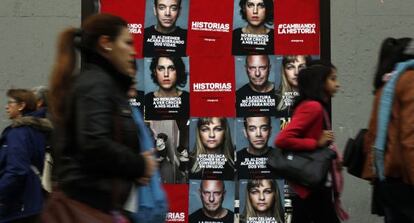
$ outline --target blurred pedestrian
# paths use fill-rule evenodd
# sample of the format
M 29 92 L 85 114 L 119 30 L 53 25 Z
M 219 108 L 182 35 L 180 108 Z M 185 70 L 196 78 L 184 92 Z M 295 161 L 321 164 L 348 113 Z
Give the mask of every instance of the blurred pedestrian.
M 334 134 L 325 123 L 330 123 L 329 117 L 327 111 L 331 97 L 333 97 L 339 88 L 336 69 L 330 62 L 314 61 L 311 65 L 299 72 L 298 79 L 299 98 L 295 107 L 291 122 L 279 134 L 275 142 L 276 146 L 282 149 L 311 151 L 323 147 L 329 146 L 333 149 Z M 293 198 L 292 207 L 293 205 L 292 223 L 334 223 L 339 222 L 339 217 L 346 220 L 347 214 L 340 208 L 339 198 L 343 183 L 342 178 L 339 158 L 333 163 L 337 164 L 327 174 L 326 181 L 316 188 L 309 188 L 295 184 L 290 184 L 297 195 Z
M 52 132 L 48 132 L 50 133 L 46 135 L 45 159 L 41 178 L 42 187 L 45 195 L 47 197 L 52 190 L 52 170 L 53 166 L 52 151 Z M 49 91 L 46 86 L 38 86 L 31 89 L 35 96 L 36 102 L 36 110 L 34 114 L 39 117 L 44 118 L 50 119 L 49 114 L 47 110 L 48 104 L 48 97 Z
M 0 222 L 22 222 L 32 223 L 36 221 L 43 207 L 43 197 L 41 184 L 39 176 L 43 169 L 44 155 L 46 143 L 46 133 L 52 131 L 52 126 L 49 120 L 35 115 L 36 107 L 36 102 L 34 94 L 30 91 L 25 89 L 11 89 L 7 91 L 8 100 L 6 107 L 6 111 L 12 123 L 3 130 L 0 140 L 1 147 L 0 150 Z
M 124 219 L 121 214 L 122 210 L 133 184 L 147 184 L 157 165 L 151 151 L 140 153 L 136 126 L 132 118 L 128 100 L 127 93 L 132 83 L 131 75 L 134 71 L 135 55 L 132 36 L 128 31 L 128 25 L 126 21 L 119 17 L 107 14 L 97 14 L 89 17 L 84 21 L 81 29 L 69 28 L 63 31 L 59 38 L 56 59 L 50 82 L 50 102 L 49 106 L 56 129 L 55 158 L 55 169 L 59 188 L 65 197 L 61 196 L 51 200 L 45 212 L 44 219 L 51 221 L 59 221 L 59 215 L 54 213 L 56 207 L 53 203 L 65 200 L 66 204 L 71 203 L 66 198 L 80 202 L 84 205 L 97 210 L 106 216 L 111 215 L 114 220 Z M 76 64 L 76 50 L 81 52 L 85 62 L 79 75 L 74 75 Z M 78 208 L 79 212 L 87 214 L 87 210 Z M 79 215 L 71 217 L 78 221 Z
M 414 44 L 411 38 L 387 38 L 382 43 L 376 72 L 374 78 L 374 92 L 375 96 L 367 134 L 364 139 L 364 151 L 367 158 L 365 163 L 362 178 L 373 181 L 373 213 L 385 215 L 385 223 L 403 223 L 414 222 L 414 142 L 414 118 L 413 114 L 414 108 L 414 74 L 413 70 L 414 66 Z M 383 115 L 384 110 L 388 110 L 389 114 L 387 117 Z M 383 154 L 377 153 L 381 147 L 385 151 Z M 385 100 L 389 102 L 388 106 L 382 106 Z M 386 124 L 386 128 L 382 128 L 382 124 Z M 390 91 L 390 87 L 395 89 Z M 392 95 L 388 95 L 391 91 Z

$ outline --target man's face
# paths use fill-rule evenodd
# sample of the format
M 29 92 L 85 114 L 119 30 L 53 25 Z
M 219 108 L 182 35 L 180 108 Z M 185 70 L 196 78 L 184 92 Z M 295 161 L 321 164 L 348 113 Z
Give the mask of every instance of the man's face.
M 202 183 L 200 190 L 200 195 L 203 206 L 203 209 L 210 212 L 214 212 L 218 210 L 222 207 L 223 199 L 224 201 L 225 192 L 223 182 L 218 180 L 203 180 Z
M 268 58 L 264 55 L 252 55 L 247 57 L 246 63 L 245 68 L 246 66 L 246 70 L 249 80 L 250 84 L 251 84 L 255 87 L 262 87 L 266 85 L 268 81 L 270 67 Z
M 156 6 L 154 6 L 154 14 L 157 18 L 157 22 L 158 20 L 157 26 L 162 29 L 167 29 L 174 28 L 176 23 L 176 21 L 179 15 L 180 9 L 179 0 L 158 0 Z
M 246 120 L 244 132 L 246 138 L 248 139 L 250 148 L 257 150 L 261 150 L 265 148 L 267 148 L 268 144 L 267 144 L 270 137 L 271 130 L 271 126 L 269 122 L 269 119 L 265 117 L 247 117 Z

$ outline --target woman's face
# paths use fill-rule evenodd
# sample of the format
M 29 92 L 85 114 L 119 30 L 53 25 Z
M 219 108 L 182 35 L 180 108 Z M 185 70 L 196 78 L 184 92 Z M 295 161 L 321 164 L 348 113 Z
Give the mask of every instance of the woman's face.
M 249 190 L 249 198 L 254 210 L 258 212 L 264 212 L 269 211 L 272 207 L 274 202 L 275 196 L 275 192 L 272 190 L 271 185 L 268 180 L 262 180 L 260 186 L 258 187 L 254 187 Z
M 330 74 L 325 82 L 325 91 L 327 95 L 329 98 L 334 96 L 338 90 L 340 86 L 339 82 L 337 79 L 337 75 L 336 70 L 333 70 L 331 74 Z
M 155 68 L 155 73 L 157 82 L 160 87 L 161 88 L 165 90 L 170 90 L 176 86 L 177 76 L 176 68 L 173 62 L 173 61 L 166 57 L 160 57 L 158 61 L 157 65 Z
M 201 140 L 202 143 L 207 150 L 213 150 L 218 148 L 224 143 L 225 128 L 222 124 L 219 118 L 212 118 L 210 123 L 200 126 L 199 131 L 200 136 Z
M 247 21 L 250 26 L 252 26 L 256 27 L 264 25 L 265 20 L 266 16 L 266 9 L 263 0 L 247 0 L 244 9 L 246 15 Z
M 305 68 L 306 66 L 306 61 L 304 56 L 297 56 L 295 60 L 291 62 L 288 62 L 284 67 L 284 71 L 285 77 L 287 80 L 290 86 L 295 87 L 299 86 L 298 85 L 298 79 L 297 81 L 299 71 Z
M 7 105 L 5 106 L 7 114 L 8 114 L 9 118 L 10 119 L 14 119 L 21 116 L 22 114 L 21 112 L 24 107 L 24 104 L 22 103 L 17 102 L 15 99 L 9 97 L 7 103 Z
M 133 39 L 127 28 L 124 27 L 114 41 L 110 42 L 110 43 L 106 49 L 104 48 L 107 52 L 108 58 L 117 69 L 120 72 L 126 75 L 130 75 L 135 73 L 135 62 L 134 58 L 136 53 L 133 44 Z

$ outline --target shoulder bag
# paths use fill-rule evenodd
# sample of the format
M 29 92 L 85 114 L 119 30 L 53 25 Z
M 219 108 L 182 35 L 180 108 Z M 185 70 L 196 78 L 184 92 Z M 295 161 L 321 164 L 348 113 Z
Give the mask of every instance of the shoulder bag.
M 343 155 L 343 165 L 347 168 L 347 172 L 350 174 L 359 178 L 361 178 L 365 158 L 363 150 L 364 142 L 364 137 L 367 132 L 367 129 L 360 129 L 360 130 L 354 139 L 350 137 L 347 141 Z
M 325 180 L 329 171 L 332 166 L 332 160 L 336 158 L 336 153 L 327 146 L 310 151 L 296 151 L 285 149 L 276 148 L 269 153 L 267 164 L 277 176 L 284 178 L 295 183 L 306 187 L 313 188 L 320 186 Z M 329 120 L 326 113 L 324 111 L 326 126 L 330 126 Z

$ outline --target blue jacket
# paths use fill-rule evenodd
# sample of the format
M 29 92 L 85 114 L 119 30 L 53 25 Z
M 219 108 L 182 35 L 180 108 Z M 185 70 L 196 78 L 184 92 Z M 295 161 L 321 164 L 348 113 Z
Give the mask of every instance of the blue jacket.
M 12 120 L 12 124 L 3 130 L 0 141 L 0 222 L 7 222 L 11 220 L 26 217 L 40 213 L 42 209 L 43 203 L 42 187 L 39 177 L 35 172 L 31 166 L 36 167 L 38 171 L 43 171 L 44 155 L 44 151 L 46 143 L 47 133 L 53 129 L 48 119 L 31 116 L 34 114 L 30 114 L 25 116 Z

